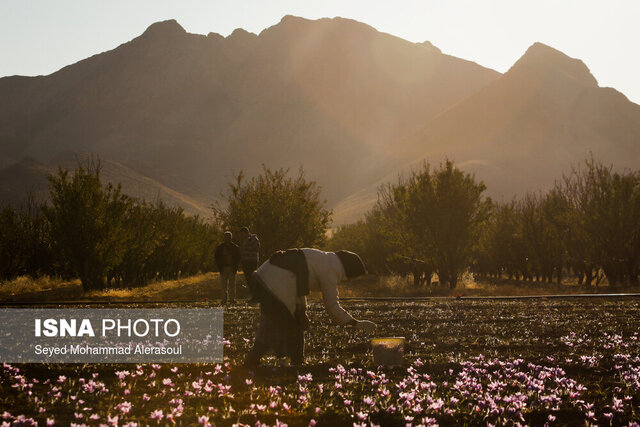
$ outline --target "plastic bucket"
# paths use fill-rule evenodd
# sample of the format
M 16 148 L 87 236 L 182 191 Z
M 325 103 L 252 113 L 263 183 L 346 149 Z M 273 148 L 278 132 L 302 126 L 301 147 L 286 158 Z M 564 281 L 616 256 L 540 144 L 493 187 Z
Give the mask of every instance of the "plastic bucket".
M 404 347 L 405 337 L 387 337 L 385 338 L 375 338 L 371 339 L 373 359 L 375 365 L 402 365 L 404 362 Z

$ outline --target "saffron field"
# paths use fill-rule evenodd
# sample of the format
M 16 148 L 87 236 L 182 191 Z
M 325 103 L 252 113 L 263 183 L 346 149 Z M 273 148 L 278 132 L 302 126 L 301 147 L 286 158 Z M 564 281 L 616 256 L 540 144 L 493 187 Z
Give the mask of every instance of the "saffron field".
M 250 370 L 240 366 L 251 345 L 258 316 L 257 306 L 235 305 L 225 310 L 225 362 L 218 364 L 125 364 L 3 365 L 0 371 L 0 421 L 4 425 L 138 425 L 306 425 L 525 425 L 627 425 L 639 421 L 640 385 L 640 299 L 602 299 L 538 300 L 436 300 L 425 302 L 343 302 L 344 307 L 357 318 L 370 319 L 379 325 L 375 336 L 406 336 L 405 367 L 376 367 L 371 361 L 369 336 L 356 330 L 332 326 L 320 303 L 313 303 L 309 311 L 312 327 L 306 336 L 306 364 L 298 368 L 283 366 L 274 357 L 263 359 L 263 366 Z

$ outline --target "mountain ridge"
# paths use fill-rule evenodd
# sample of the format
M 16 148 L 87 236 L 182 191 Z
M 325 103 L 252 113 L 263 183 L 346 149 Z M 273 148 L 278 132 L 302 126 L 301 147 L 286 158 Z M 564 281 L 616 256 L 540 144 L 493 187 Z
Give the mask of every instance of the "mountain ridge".
M 5 168 L 29 156 L 45 164 L 55 163 L 59 152 L 90 152 L 125 168 L 124 175 L 146 177 L 154 184 L 176 192 L 172 198 L 207 207 L 225 189 L 234 172 L 259 173 L 263 165 L 296 169 L 304 165 L 307 177 L 318 181 L 330 208 L 337 207 L 336 223 L 351 221 L 374 201 L 375 185 L 424 160 L 435 164 L 447 156 L 486 181 L 492 194 L 510 195 L 549 184 L 549 175 L 557 178 L 569 159 L 582 160 L 592 151 L 606 160 L 637 167 L 634 161 L 640 136 L 638 107 L 614 89 L 600 88 L 585 63 L 542 43 L 533 43 L 505 74 L 444 53 L 430 42 L 414 43 L 380 31 L 366 24 L 340 17 L 312 20 L 287 15 L 257 35 L 238 28 L 226 37 L 211 32 L 206 35 L 188 33 L 175 19 L 155 23 L 128 42 L 65 67 L 47 76 L 0 78 L 0 98 L 8 101 L 0 106 L 0 168 Z
M 420 127 L 423 121 L 499 76 L 497 72 L 378 31 L 368 25 L 341 18 L 313 20 L 286 16 L 277 24 L 256 35 L 238 29 L 225 38 L 189 34 L 174 20 L 152 24 L 139 36 L 111 50 L 74 63 L 48 76 L 38 77 L 19 85 L 0 80 L 0 94 L 11 97 L 5 108 L 0 107 L 0 150 L 5 166 L 29 155 L 47 162 L 59 151 L 71 150 L 90 151 L 128 166 L 172 188 L 175 176 L 191 183 L 178 189 L 187 192 L 190 185 L 208 187 L 207 197 L 214 198 L 223 190 L 232 171 L 259 172 L 263 162 L 273 167 L 297 167 L 303 162 L 309 176 L 318 180 L 331 204 L 404 161 L 406 154 L 390 144 L 399 135 Z M 327 166 L 334 171 L 326 175 Z
M 487 185 L 487 194 L 497 200 L 508 200 L 527 191 L 547 190 L 557 180 L 591 156 L 618 169 L 640 169 L 640 106 L 631 102 L 622 94 L 614 89 L 600 87 L 584 63 L 541 43 L 534 43 L 505 74 L 459 103 L 435 117 L 412 138 L 423 141 L 431 148 L 415 156 L 420 160 L 411 161 L 382 180 L 393 181 L 396 176 L 418 167 L 424 159 L 436 165 L 446 158 L 454 160 L 461 169 L 473 173 Z M 347 198 L 339 208 L 344 212 L 354 211 L 353 204 L 361 210 L 375 202 L 375 188 L 370 187 L 358 193 L 350 205 Z M 341 222 L 354 221 L 354 215 L 345 215 Z

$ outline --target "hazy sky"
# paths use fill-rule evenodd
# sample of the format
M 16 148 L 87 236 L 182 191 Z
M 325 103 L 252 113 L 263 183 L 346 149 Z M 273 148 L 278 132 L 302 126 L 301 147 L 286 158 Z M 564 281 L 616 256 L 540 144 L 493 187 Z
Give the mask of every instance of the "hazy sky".
M 49 74 L 64 66 L 100 52 L 111 49 L 139 35 L 153 22 L 174 18 L 189 32 L 206 34 L 213 31 L 226 36 L 237 26 L 256 33 L 279 22 L 283 15 L 289 14 L 311 18 L 342 16 L 364 22 L 378 29 L 415 42 L 430 41 L 444 52 L 504 72 L 536 41 L 543 42 L 585 62 L 601 85 L 615 87 L 636 103 L 640 103 L 640 24 L 640 2 L 635 0 L 613 1 L 570 0 L 502 1 L 465 0 L 365 1 L 332 0 L 316 1 L 294 0 L 216 1 L 166 0 L 0 0 L 0 76 Z

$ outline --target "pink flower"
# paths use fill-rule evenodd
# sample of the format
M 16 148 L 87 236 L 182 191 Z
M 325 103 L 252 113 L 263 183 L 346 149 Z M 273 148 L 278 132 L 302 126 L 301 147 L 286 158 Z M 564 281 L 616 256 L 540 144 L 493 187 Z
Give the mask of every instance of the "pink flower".
M 123 380 L 128 376 L 130 375 L 130 372 L 128 371 L 116 371 L 115 373 L 117 377 L 121 380 Z
M 126 402 L 122 402 L 114 407 L 118 410 L 123 414 L 127 414 L 130 412 L 132 405 L 130 402 L 128 402 L 124 401 Z
M 162 410 L 158 409 L 150 413 L 150 419 L 155 419 L 159 421 L 160 420 L 164 418 L 164 415 Z
M 622 399 L 618 399 L 615 397 L 613 397 L 613 406 L 612 404 L 613 409 L 617 412 L 624 412 L 624 404 Z
M 298 378 L 298 382 L 299 382 L 303 383 L 312 381 L 312 375 L 313 374 L 309 373 L 305 375 L 299 375 Z

